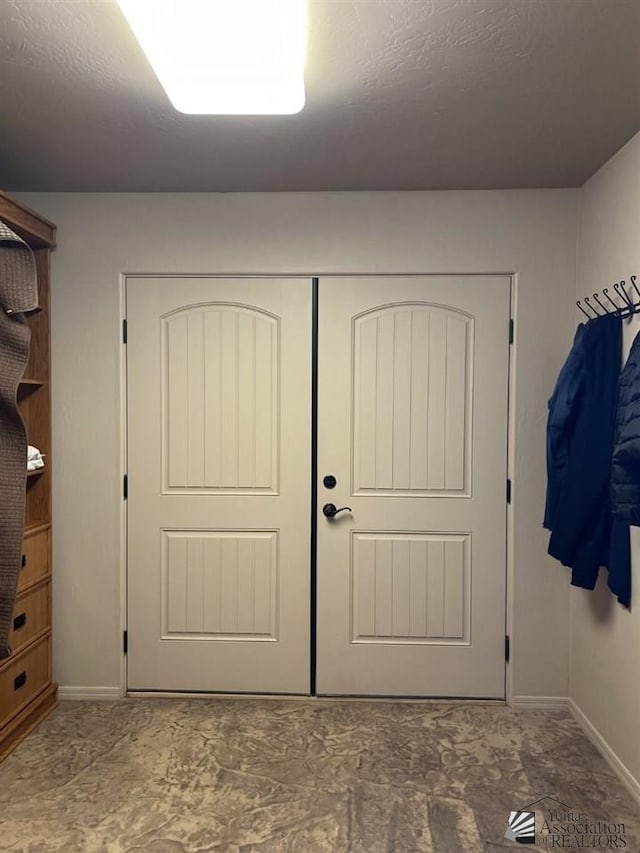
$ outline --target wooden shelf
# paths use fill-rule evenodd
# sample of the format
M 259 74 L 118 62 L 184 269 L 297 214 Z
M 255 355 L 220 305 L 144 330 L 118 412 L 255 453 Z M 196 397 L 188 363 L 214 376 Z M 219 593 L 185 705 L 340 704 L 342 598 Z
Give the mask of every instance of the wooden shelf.
M 25 526 L 24 535 L 25 538 L 44 532 L 49 529 L 51 525 L 50 521 L 45 521 L 43 522 L 38 522 Z
M 0 218 L 6 223 L 33 248 L 42 248 L 53 249 L 56 244 L 56 226 L 29 208 L 9 196 L 4 192 L 0 190 Z
M 17 399 L 19 404 L 22 404 L 33 395 L 37 394 L 41 389 L 46 387 L 46 383 L 36 380 L 24 380 L 19 383 L 17 393 Z
M 49 471 L 51 455 L 50 358 L 50 251 L 55 244 L 55 226 L 0 191 L 0 219 L 26 241 L 33 251 L 36 269 L 39 309 L 28 313 L 26 321 L 31 333 L 29 360 L 17 389 L 17 402 L 26 430 L 28 444 L 38 447 L 47 458 L 45 467 L 26 472 L 24 535 L 22 547 L 23 569 L 18 580 L 20 595 L 16 606 L 23 607 L 31 592 L 50 583 L 51 571 L 51 475 Z M 38 632 L 0 664 L 0 761 L 56 706 L 57 686 L 52 680 L 51 659 L 51 596 L 46 600 L 46 613 L 39 609 Z M 24 669 L 27 674 L 26 686 L 16 694 L 14 680 Z

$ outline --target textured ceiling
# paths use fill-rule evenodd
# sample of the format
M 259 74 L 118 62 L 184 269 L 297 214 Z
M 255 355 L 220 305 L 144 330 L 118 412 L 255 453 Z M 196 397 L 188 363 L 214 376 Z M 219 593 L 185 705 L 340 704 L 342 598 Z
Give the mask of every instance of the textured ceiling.
M 234 191 L 483 188 L 579 186 L 640 128 L 640 0 L 309 0 L 310 35 L 306 76 L 307 105 L 299 115 L 280 117 L 225 117 L 187 116 L 174 112 L 113 0 L 0 0 L 0 187 L 10 190 L 71 191 Z

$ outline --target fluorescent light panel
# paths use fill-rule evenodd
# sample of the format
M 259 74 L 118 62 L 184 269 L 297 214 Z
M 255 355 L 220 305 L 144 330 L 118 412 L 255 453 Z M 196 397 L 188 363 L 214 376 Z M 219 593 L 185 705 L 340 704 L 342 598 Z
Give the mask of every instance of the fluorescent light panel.
M 181 112 L 191 114 L 292 114 L 300 111 L 305 102 L 303 73 L 306 47 L 306 0 L 117 0 L 131 28 L 174 107 Z

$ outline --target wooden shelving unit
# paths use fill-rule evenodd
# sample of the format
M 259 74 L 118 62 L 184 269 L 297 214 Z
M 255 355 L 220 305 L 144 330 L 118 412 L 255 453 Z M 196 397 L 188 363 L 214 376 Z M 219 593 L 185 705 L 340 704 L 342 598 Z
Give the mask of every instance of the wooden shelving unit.
M 22 564 L 10 643 L 12 654 L 0 663 L 0 759 L 10 752 L 57 704 L 57 685 L 52 681 L 51 652 L 51 403 L 50 392 L 50 254 L 55 245 L 56 228 L 53 224 L 0 192 L 0 218 L 32 247 L 36 260 L 40 309 L 29 316 L 28 321 L 32 331 L 29 363 L 17 394 L 19 408 L 26 426 L 28 443 L 37 447 L 44 455 L 46 467 L 28 473 L 26 483 L 26 501 Z

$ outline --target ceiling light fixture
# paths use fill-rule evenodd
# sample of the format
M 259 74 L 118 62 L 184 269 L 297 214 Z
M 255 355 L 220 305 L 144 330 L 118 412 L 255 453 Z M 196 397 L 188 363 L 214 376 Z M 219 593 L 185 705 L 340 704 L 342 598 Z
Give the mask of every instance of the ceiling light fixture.
M 305 102 L 303 73 L 306 48 L 306 0 L 116 0 L 174 107 L 181 112 L 189 114 L 226 114 L 230 115 L 293 114 L 301 110 Z

